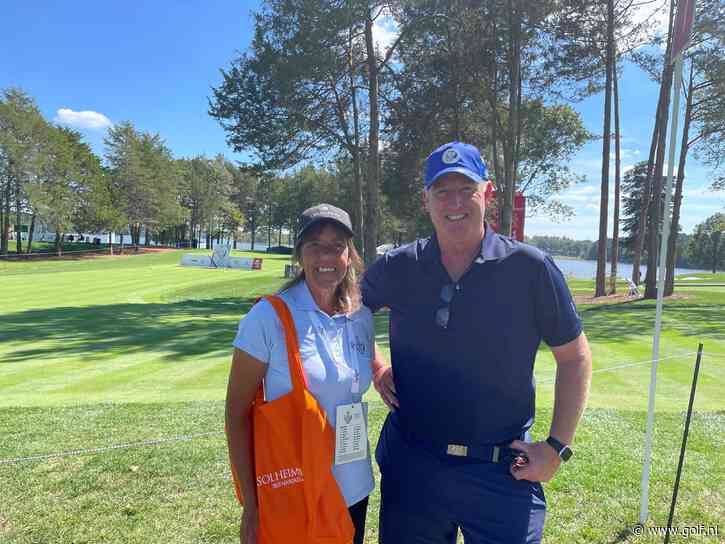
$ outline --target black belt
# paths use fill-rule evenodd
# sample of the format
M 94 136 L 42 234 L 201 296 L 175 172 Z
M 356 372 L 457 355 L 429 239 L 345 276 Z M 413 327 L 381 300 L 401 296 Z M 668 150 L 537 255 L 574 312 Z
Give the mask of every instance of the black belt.
M 473 458 L 487 462 L 496 463 L 512 456 L 512 450 L 505 446 L 475 445 L 445 444 L 445 454 L 449 456 Z
M 451 443 L 446 444 L 423 439 L 398 427 L 406 441 L 414 445 L 418 445 L 440 457 L 447 457 L 468 458 L 493 463 L 503 462 L 510 463 L 518 457 L 526 457 L 524 453 L 519 450 L 513 449 L 508 446 L 513 440 L 525 440 L 525 434 L 523 433 L 499 444 L 480 444 L 476 445 Z

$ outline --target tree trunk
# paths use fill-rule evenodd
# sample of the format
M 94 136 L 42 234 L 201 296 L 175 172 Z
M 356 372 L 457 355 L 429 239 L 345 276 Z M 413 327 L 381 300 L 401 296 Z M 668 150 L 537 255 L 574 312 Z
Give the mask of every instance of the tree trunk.
M 612 74 L 615 126 L 615 181 L 614 200 L 613 229 L 611 263 L 610 290 L 610 294 L 615 294 L 618 270 L 619 246 L 619 227 L 620 205 L 621 157 L 621 147 L 620 114 L 616 55 L 615 53 Z
M 34 213 L 31 218 L 31 223 L 28 232 L 28 238 L 26 248 L 26 254 L 31 254 L 32 250 L 32 245 L 35 227 L 36 221 L 36 216 Z
M 663 101 L 662 89 L 661 89 L 657 108 L 648 161 L 648 169 L 641 197 L 641 207 L 639 213 L 639 220 L 637 232 L 635 234 L 633 257 L 632 281 L 638 285 L 641 279 L 640 268 L 641 259 L 647 230 L 647 226 L 649 203 L 652 196 L 652 186 L 653 172 L 659 137 L 659 125 L 661 118 L 660 112 L 662 107 Z
M 354 232 L 357 239 L 357 246 L 360 250 L 362 259 L 365 263 L 365 245 L 363 191 L 362 168 L 360 153 L 360 137 L 359 116 L 354 73 L 354 67 L 352 53 L 353 48 L 352 39 L 352 28 L 349 32 L 348 55 L 348 66 L 350 82 L 350 90 L 353 113 L 353 140 L 354 150 L 352 151 L 353 171 L 353 205 L 352 216 Z
M 3 189 L 0 193 L 0 254 L 5 255 L 7 254 L 7 214 L 5 210 L 6 192 L 3 187 Z
M 671 46 L 671 38 L 673 29 L 675 8 L 674 0 L 672 0 L 670 8 L 668 40 L 665 58 L 665 67 L 663 71 L 663 80 L 660 88 L 657 108 L 648 161 L 648 170 L 642 197 L 638 229 L 635 238 L 635 246 L 633 260 L 632 281 L 636 284 L 640 284 L 640 265 L 647 228 L 649 203 L 656 193 L 652 192 L 654 166 L 656 161 L 655 157 L 658 150 L 658 146 L 661 131 L 667 132 L 666 126 L 667 112 L 669 108 L 669 87 L 664 80 L 669 65 Z
M 489 55 L 489 81 L 486 88 L 491 111 L 491 118 L 485 121 L 491 129 L 491 151 L 489 176 L 493 177 L 497 191 L 498 196 L 497 200 L 500 204 L 504 203 L 501 197 L 503 193 L 501 183 L 505 179 L 502 174 L 498 148 L 499 134 L 498 101 L 498 95 L 496 91 L 496 83 L 498 80 L 498 67 L 495 55 Z M 491 5 L 490 20 L 491 28 L 490 37 L 495 42 L 497 34 L 497 29 L 495 5 Z M 502 206 L 498 205 L 498 211 Z
M 655 166 L 653 174 L 652 187 L 652 197 L 650 202 L 651 210 L 651 219 L 649 225 L 647 272 L 644 298 L 653 299 L 657 297 L 658 260 L 661 228 L 664 216 L 668 211 L 662 210 L 661 196 L 663 191 L 663 173 L 665 157 L 666 137 L 669 115 L 670 90 L 672 86 L 672 77 L 673 69 L 667 54 L 665 71 L 663 78 L 663 86 L 665 86 L 665 106 L 662 111 L 662 118 L 659 131 Z
M 504 181 L 502 207 L 499 211 L 500 233 L 510 236 L 513 222 L 514 197 L 516 178 L 516 166 L 518 158 L 516 154 L 517 129 L 519 125 L 521 46 L 520 48 L 521 18 L 514 0 L 508 0 L 508 9 L 510 28 L 508 56 L 509 84 L 509 109 L 507 135 L 504 145 Z
M 608 193 L 609 189 L 609 170 L 611 139 L 611 118 L 613 55 L 614 37 L 613 33 L 614 21 L 614 11 L 613 0 L 607 0 L 607 35 L 606 68 L 605 99 L 603 140 L 602 166 L 599 230 L 595 297 L 606 296 L 606 262 L 607 240 L 608 205 L 609 199 Z
M 57 256 L 62 256 L 62 246 L 64 235 L 63 233 L 56 232 L 55 244 L 55 251 Z
M 368 11 L 365 23 L 365 42 L 366 46 L 369 89 L 369 145 L 366 187 L 367 199 L 365 226 L 364 255 L 366 264 L 371 264 L 376 258 L 377 235 L 378 193 L 379 152 L 378 148 L 379 142 L 378 66 L 374 46 L 372 29 L 373 22 Z
M 681 143 L 677 176 L 673 203 L 672 222 L 668 240 L 667 251 L 666 274 L 664 296 L 669 296 L 673 294 L 674 290 L 674 272 L 676 261 L 676 249 L 678 234 L 686 162 L 688 149 L 689 131 L 691 122 L 693 102 L 693 88 L 694 84 L 692 64 L 691 65 L 690 76 L 688 86 L 683 131 Z
M 20 182 L 18 181 L 16 188 L 15 200 L 16 210 L 16 252 L 19 256 L 22 254 L 22 242 L 21 223 Z
M 112 257 L 113 255 L 113 234 L 110 230 L 109 232 L 109 252 Z
M 150 244 L 149 228 L 148 225 L 144 225 L 144 236 L 145 240 L 144 242 L 144 246 L 149 246 Z
M 272 226 L 273 220 L 273 210 L 271 200 L 268 208 L 269 210 L 267 226 L 267 246 L 268 248 L 272 246 L 273 224 Z
M 254 251 L 255 247 L 256 227 L 257 229 L 256 220 L 256 216 L 252 219 L 251 224 L 251 240 L 250 251 Z

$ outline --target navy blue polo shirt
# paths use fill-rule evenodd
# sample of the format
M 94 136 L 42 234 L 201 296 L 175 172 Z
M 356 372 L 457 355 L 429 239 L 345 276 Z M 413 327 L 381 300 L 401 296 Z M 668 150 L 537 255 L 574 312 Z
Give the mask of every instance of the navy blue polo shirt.
M 390 310 L 389 332 L 391 356 L 400 407 L 395 418 L 404 432 L 416 439 L 434 442 L 473 445 L 500 443 L 519 436 L 533 425 L 535 410 L 535 387 L 533 368 L 537 350 L 542 339 L 550 346 L 560 346 L 577 338 L 581 332 L 581 324 L 563 275 L 550 257 L 533 247 L 500 235 L 487 225 L 480 255 L 455 285 L 447 329 L 436 324 L 436 311 L 447 304 L 440 297 L 442 288 L 452 282 L 441 262 L 440 249 L 435 235 L 392 250 L 380 258 L 366 271 L 362 283 L 363 301 L 373 312 L 386 305 Z

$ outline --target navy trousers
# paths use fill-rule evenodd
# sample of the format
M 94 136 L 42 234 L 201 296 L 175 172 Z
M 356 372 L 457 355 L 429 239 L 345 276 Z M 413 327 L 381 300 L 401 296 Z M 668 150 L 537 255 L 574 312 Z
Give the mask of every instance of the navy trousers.
M 375 456 L 381 471 L 381 503 L 379 525 L 379 543 L 384 544 L 455 544 L 458 528 L 463 534 L 466 544 L 539 544 L 542 537 L 546 508 L 544 493 L 541 484 L 517 480 L 510 475 L 508 462 L 491 463 L 464 457 L 455 457 L 428 450 L 420 445 L 407 440 L 389 415 L 382 429 Z

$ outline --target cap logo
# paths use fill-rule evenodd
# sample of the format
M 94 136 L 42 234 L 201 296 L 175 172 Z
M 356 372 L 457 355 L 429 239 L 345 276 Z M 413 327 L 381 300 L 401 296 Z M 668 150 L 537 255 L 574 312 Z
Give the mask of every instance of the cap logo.
M 449 148 L 443 153 L 442 158 L 443 163 L 448 164 L 454 164 L 460 160 L 460 156 L 457 150 L 453 148 Z

